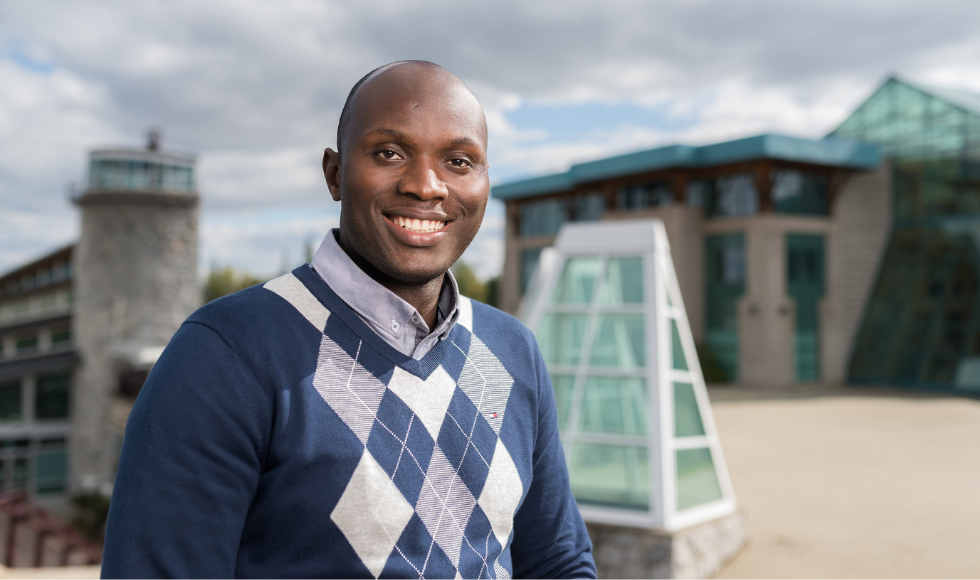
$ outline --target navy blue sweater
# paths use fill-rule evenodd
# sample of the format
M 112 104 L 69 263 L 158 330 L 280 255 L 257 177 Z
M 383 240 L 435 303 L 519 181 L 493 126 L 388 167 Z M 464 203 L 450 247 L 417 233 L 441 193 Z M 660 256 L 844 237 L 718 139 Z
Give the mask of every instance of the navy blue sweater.
M 513 317 L 462 297 L 459 324 L 420 361 L 403 355 L 372 332 L 308 265 L 289 274 L 206 305 L 185 321 L 153 369 L 130 415 L 109 515 L 102 572 L 104 577 L 536 577 L 596 577 L 590 542 L 573 498 L 557 428 L 555 403 L 548 374 L 532 334 Z

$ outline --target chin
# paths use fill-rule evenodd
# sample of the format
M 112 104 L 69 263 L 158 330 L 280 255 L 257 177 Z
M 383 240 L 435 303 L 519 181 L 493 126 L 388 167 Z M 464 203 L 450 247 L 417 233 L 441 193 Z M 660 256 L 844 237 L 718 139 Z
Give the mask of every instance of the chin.
M 409 284 L 424 284 L 429 282 L 444 275 L 449 268 L 442 269 L 429 267 L 424 268 L 405 268 L 391 269 L 387 274 L 392 278 L 401 282 Z

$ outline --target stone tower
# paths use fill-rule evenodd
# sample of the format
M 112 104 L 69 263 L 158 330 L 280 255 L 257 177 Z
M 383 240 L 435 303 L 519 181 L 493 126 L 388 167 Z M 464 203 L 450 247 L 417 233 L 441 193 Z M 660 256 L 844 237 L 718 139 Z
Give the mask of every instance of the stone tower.
M 75 256 L 74 331 L 81 361 L 72 398 L 71 478 L 73 490 L 100 488 L 107 491 L 113 481 L 126 418 L 145 376 L 183 320 L 201 304 L 197 276 L 199 200 L 195 185 L 195 156 L 159 150 L 159 134 L 151 131 L 146 148 L 115 148 L 90 151 L 88 186 L 75 200 L 81 211 L 81 233 Z

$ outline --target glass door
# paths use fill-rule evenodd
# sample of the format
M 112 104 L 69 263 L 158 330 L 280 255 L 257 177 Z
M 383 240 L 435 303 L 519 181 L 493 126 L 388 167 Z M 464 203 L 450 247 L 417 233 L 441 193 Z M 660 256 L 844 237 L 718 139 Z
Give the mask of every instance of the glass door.
M 744 295 L 746 270 L 745 237 L 743 233 L 706 236 L 705 242 L 706 254 L 705 259 L 707 343 L 730 379 L 737 380 L 739 375 L 738 363 L 739 355 L 738 312 L 738 300 Z
M 819 302 L 824 294 L 824 235 L 787 234 L 786 246 L 787 252 L 787 294 L 795 301 L 796 307 L 795 334 L 795 360 L 796 380 L 801 381 L 816 381 L 820 379 Z

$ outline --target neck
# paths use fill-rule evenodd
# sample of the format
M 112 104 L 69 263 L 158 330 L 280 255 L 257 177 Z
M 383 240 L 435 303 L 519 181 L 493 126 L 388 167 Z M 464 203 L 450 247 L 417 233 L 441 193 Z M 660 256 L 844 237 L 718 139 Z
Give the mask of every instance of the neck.
M 436 327 L 439 299 L 445 274 L 436 277 L 428 281 L 417 283 L 407 282 L 393 278 L 378 269 L 346 243 L 343 236 L 338 236 L 338 244 L 358 267 L 374 280 L 415 308 L 426 323 L 430 331 Z

